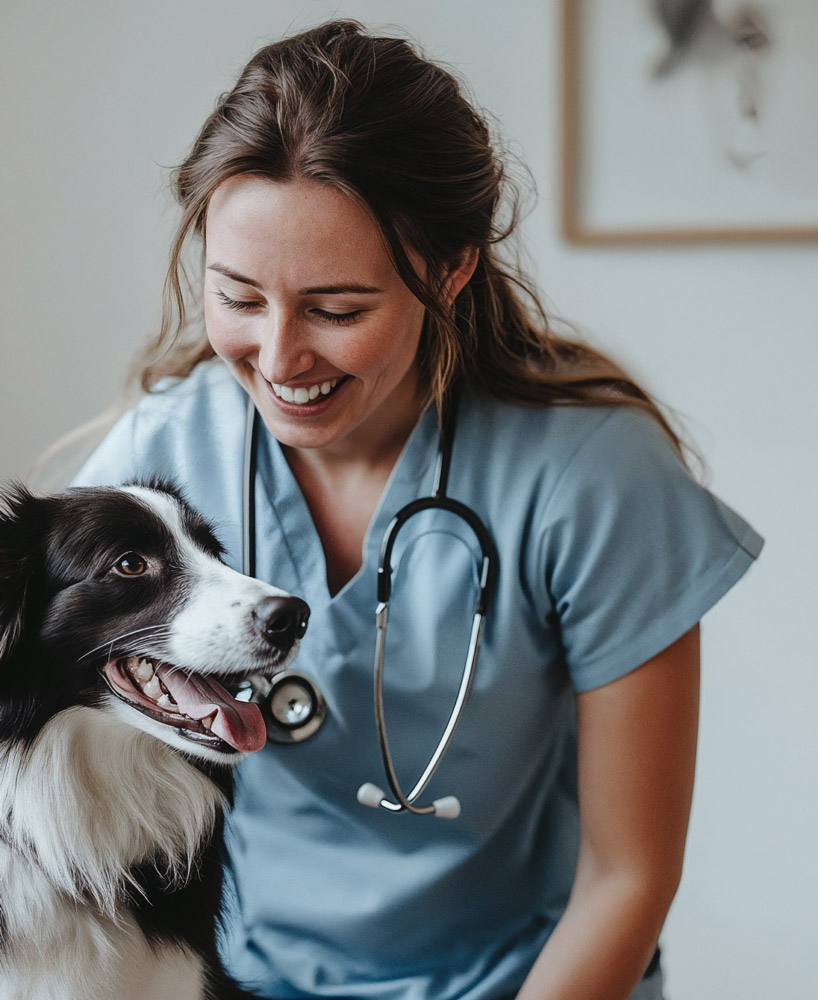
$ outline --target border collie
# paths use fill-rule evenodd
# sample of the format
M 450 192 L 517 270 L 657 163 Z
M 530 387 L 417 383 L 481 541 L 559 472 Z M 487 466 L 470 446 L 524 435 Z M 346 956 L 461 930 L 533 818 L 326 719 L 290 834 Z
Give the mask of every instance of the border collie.
M 227 568 L 212 530 L 171 485 L 155 482 L 118 488 L 79 488 L 41 498 L 16 485 L 0 497 L 0 1000 L 233 1000 L 248 996 L 224 974 L 215 949 L 220 900 L 223 811 L 232 799 L 231 766 L 265 743 L 265 729 L 258 706 L 235 700 L 227 690 L 252 672 L 270 675 L 293 660 L 310 612 L 304 601 Z

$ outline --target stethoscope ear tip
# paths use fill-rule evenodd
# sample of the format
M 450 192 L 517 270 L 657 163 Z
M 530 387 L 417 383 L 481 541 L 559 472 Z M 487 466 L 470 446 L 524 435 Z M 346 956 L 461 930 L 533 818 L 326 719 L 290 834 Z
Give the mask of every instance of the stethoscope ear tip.
M 432 802 L 435 815 L 440 818 L 454 819 L 459 817 L 461 810 L 460 801 L 454 796 L 446 796 Z
M 383 806 L 390 811 L 403 811 L 406 807 L 411 811 L 417 811 L 425 813 L 432 813 L 439 818 L 452 819 L 459 817 L 461 810 L 460 801 L 454 796 L 445 796 L 433 801 L 430 806 L 425 806 L 417 810 L 408 805 L 400 806 L 387 800 L 383 789 L 371 782 L 367 782 L 360 786 L 357 793 L 357 799 L 359 803 L 365 806 L 376 809 Z
M 357 799 L 360 804 L 377 809 L 385 797 L 383 789 L 373 783 L 368 782 L 361 785 L 357 793 Z

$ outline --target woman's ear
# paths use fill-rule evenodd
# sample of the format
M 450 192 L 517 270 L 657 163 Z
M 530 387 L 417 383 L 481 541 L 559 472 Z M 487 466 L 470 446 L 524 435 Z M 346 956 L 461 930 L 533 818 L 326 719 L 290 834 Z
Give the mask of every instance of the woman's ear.
M 472 276 L 477 265 L 479 254 L 478 248 L 470 247 L 465 249 L 449 267 L 444 280 L 443 287 L 444 296 L 451 305 Z

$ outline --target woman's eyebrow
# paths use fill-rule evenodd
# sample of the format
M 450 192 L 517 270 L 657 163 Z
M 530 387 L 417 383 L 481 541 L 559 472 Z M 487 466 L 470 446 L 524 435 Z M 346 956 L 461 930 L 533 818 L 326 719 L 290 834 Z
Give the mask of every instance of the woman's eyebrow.
M 303 288 L 299 290 L 299 295 L 312 295 L 335 294 L 353 293 L 360 294 L 375 294 L 382 293 L 383 289 L 373 286 L 368 286 L 352 282 L 341 283 Z
M 382 294 L 383 289 L 354 282 L 343 282 L 318 286 L 312 286 L 299 289 L 298 294 L 302 296 L 313 295 L 336 294 L 352 293 L 357 294 Z M 262 289 L 260 283 L 228 266 L 219 262 L 214 262 L 206 266 L 208 270 L 213 270 L 231 279 L 258 289 Z
M 251 278 L 245 276 L 224 264 L 215 261 L 214 263 L 207 265 L 207 269 L 216 271 L 231 279 L 241 283 L 247 284 L 255 288 L 261 289 L 261 285 Z

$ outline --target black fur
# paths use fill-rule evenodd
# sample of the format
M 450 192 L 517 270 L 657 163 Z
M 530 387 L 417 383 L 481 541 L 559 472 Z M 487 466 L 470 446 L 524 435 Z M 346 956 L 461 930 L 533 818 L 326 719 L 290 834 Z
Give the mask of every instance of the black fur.
M 33 744 L 48 722 L 64 710 L 79 706 L 110 712 L 112 694 L 101 672 L 106 663 L 120 657 L 139 656 L 139 632 L 170 620 L 189 597 L 196 582 L 185 560 L 190 544 L 213 560 L 220 560 L 223 550 L 207 522 L 186 503 L 174 485 L 154 480 L 148 487 L 176 499 L 185 545 L 180 544 L 179 522 L 169 525 L 137 495 L 113 488 L 77 488 L 56 496 L 36 497 L 19 484 L 0 494 L 0 767 L 5 766 L 8 747 Z M 168 885 L 161 847 L 132 866 L 122 885 L 121 900 L 150 942 L 183 944 L 202 959 L 207 985 L 202 1000 L 234 1000 L 250 996 L 229 979 L 220 965 L 216 945 L 222 883 L 221 861 L 223 816 L 219 814 L 214 828 L 205 839 L 183 885 Z M 175 746 L 181 760 L 194 764 L 232 801 L 232 778 L 228 764 L 205 759 L 192 746 L 189 755 Z M 131 575 L 122 572 L 122 557 L 130 553 L 149 562 L 153 571 Z M 4 834 L 4 819 L 0 816 L 0 845 L 25 851 Z M 306 605 L 286 596 L 299 607 L 299 639 L 306 621 Z M 6 905 L 0 884 L 0 933 Z M 124 564 L 126 569 L 139 564 L 132 555 Z M 273 641 L 265 636 L 259 645 Z M 36 855 L 26 859 L 36 865 Z

